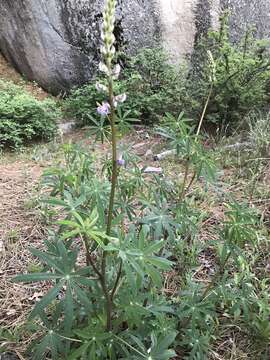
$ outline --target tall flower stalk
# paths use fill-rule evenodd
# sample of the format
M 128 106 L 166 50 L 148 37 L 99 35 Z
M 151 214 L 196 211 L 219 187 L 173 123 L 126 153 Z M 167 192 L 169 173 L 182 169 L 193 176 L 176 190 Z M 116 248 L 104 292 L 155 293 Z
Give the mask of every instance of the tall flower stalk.
M 111 127 L 111 132 L 112 136 L 111 140 L 112 152 L 112 165 L 111 188 L 108 211 L 106 232 L 109 237 L 111 235 L 114 206 L 118 171 L 117 148 L 116 110 L 118 103 L 124 102 L 126 98 L 125 94 L 115 96 L 114 91 L 114 81 L 118 78 L 121 69 L 119 64 L 114 65 L 115 53 L 115 39 L 114 32 L 115 20 L 116 0 L 107 0 L 105 4 L 105 8 L 103 16 L 104 20 L 102 32 L 102 39 L 103 43 L 101 48 L 102 60 L 99 66 L 100 71 L 104 73 L 106 77 L 106 85 L 98 83 L 96 87 L 99 91 L 104 92 L 107 96 L 107 101 L 105 101 L 98 107 L 97 112 L 102 116 L 107 116 Z M 120 265 L 113 289 L 110 291 L 107 286 L 106 273 L 106 267 L 107 251 L 104 250 L 102 258 L 101 273 L 100 271 L 99 276 L 107 304 L 107 331 L 111 331 L 112 327 L 112 322 L 113 300 L 120 277 L 122 269 L 122 262 Z

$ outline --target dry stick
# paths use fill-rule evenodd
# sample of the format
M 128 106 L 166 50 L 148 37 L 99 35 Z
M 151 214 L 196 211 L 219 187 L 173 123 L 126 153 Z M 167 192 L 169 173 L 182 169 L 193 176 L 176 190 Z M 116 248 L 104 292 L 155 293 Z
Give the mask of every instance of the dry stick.
M 211 83 L 211 84 L 208 96 L 201 116 L 199 124 L 197 129 L 195 141 L 197 141 L 199 136 L 203 121 L 213 92 L 213 83 Z M 230 254 L 228 255 L 222 267 L 219 271 L 214 277 L 210 283 L 206 288 L 199 302 L 202 302 L 205 298 L 209 291 L 211 289 L 219 275 L 221 274 L 229 258 Z M 190 163 L 189 160 L 186 165 L 185 177 L 184 181 L 183 192 L 181 195 L 181 200 L 183 199 L 186 193 L 191 187 L 196 177 L 196 171 L 194 171 L 192 178 L 186 189 L 185 188 L 185 181 L 186 183 Z M 191 320 L 191 316 L 190 315 L 182 325 L 184 328 L 188 325 Z
M 200 301 L 202 302 L 206 297 L 211 289 L 212 288 L 219 277 L 219 276 L 223 274 L 225 270 L 225 267 L 231 255 L 231 251 L 229 251 L 222 265 L 220 266 L 219 270 L 214 276 L 211 281 L 206 288 L 203 293 Z
M 213 90 L 213 83 L 211 83 L 211 84 L 207 100 L 204 107 L 201 117 L 198 128 L 196 134 L 196 138 L 197 138 L 200 132 L 203 121 L 205 117 L 206 112 L 211 98 Z
M 253 200 L 255 189 L 257 182 L 267 166 L 267 164 L 254 178 L 251 190 L 249 199 L 249 203 L 252 204 L 253 202 Z M 255 171 L 256 174 L 259 170 L 260 160 L 262 159 L 258 158 L 257 160 L 258 160 Z

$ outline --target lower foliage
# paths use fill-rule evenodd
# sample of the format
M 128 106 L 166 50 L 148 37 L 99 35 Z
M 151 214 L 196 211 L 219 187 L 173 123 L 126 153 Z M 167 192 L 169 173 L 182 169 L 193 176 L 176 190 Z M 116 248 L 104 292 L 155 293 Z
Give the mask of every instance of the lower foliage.
M 216 228 L 220 238 L 214 243 L 201 244 L 195 241 L 202 215 L 194 206 L 194 202 L 185 195 L 180 203 L 176 200 L 182 193 L 182 187 L 168 185 L 166 180 L 155 176 L 149 181 L 138 166 L 128 147 L 123 154 L 127 165 L 119 169 L 112 235 L 105 235 L 107 207 L 110 190 L 110 164 L 105 159 L 102 174 L 98 169 L 98 165 L 88 152 L 76 146 L 64 145 L 65 162 L 45 172 L 42 182 L 50 195 L 42 199 L 42 212 L 47 222 L 56 224 L 45 242 L 45 250 L 31 249 L 32 254 L 38 258 L 43 265 L 43 272 L 17 276 L 16 281 L 47 281 L 51 289 L 35 307 L 31 314 L 31 330 L 43 334 L 33 345 L 30 351 L 32 359 L 45 359 L 48 355 L 53 359 L 172 359 L 178 354 L 187 359 L 206 359 L 222 328 L 228 326 L 235 326 L 256 335 L 258 347 L 265 353 L 269 336 L 267 322 L 269 299 L 265 286 L 253 273 L 252 261 L 259 247 L 258 214 L 246 206 L 233 202 L 229 203 L 224 222 Z M 193 278 L 199 257 L 211 245 L 216 256 L 216 266 L 207 286 Z M 169 297 L 164 286 L 164 278 L 171 272 L 176 272 L 181 281 L 173 295 Z M 195 151 L 198 145 L 193 148 L 194 139 L 186 133 L 184 144 Z M 198 164 L 198 158 L 193 154 L 194 164 Z M 183 129 L 177 134 L 183 139 Z M 106 273 L 101 269 L 106 261 Z M 203 162 L 196 171 L 205 167 Z M 182 146 L 180 151 L 184 152 L 186 148 Z M 200 177 L 208 172 L 202 171 Z

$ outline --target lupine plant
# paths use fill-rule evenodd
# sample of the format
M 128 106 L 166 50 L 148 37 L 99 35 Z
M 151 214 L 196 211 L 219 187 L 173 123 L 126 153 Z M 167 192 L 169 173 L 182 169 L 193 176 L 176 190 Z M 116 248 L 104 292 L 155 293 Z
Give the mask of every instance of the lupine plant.
M 215 331 L 220 321 L 220 313 L 226 313 L 227 317 L 239 318 L 265 339 L 269 339 L 269 334 L 266 286 L 261 289 L 262 296 L 259 303 L 256 298 L 256 286 L 248 260 L 244 255 L 245 247 L 257 246 L 256 217 L 249 209 L 233 203 L 225 215 L 225 222 L 216 229 L 220 239 L 213 245 L 218 264 L 206 286 L 194 278 L 199 255 L 206 248 L 194 241 L 203 216 L 193 206 L 189 191 L 196 180 L 203 178 L 205 182 L 214 181 L 214 161 L 205 151 L 199 134 L 204 116 L 203 112 L 196 132 L 183 113 L 176 119 L 168 114 L 157 133 L 165 137 L 185 166 L 184 181 L 179 185 L 179 180 L 172 181 L 156 175 L 147 178 L 136 157 L 128 146 L 118 144 L 119 134 L 125 127 L 125 120 L 119 125 L 117 118 L 121 112 L 121 105 L 126 99 L 128 94 L 116 94 L 114 90 L 121 68 L 116 62 L 114 30 L 116 0 L 107 0 L 104 12 L 100 69 L 104 79 L 96 84 L 97 90 L 102 92 L 104 98 L 96 110 L 101 119 L 93 133 L 98 141 L 111 141 L 111 154 L 100 164 L 93 154 L 85 149 L 70 144 L 63 146 L 64 160 L 60 165 L 46 171 L 43 178 L 44 194 L 41 201 L 44 218 L 53 225 L 44 244 L 45 250 L 31 248 L 31 253 L 39 259 L 43 268 L 42 272 L 16 276 L 15 281 L 32 282 L 41 282 L 47 292 L 30 313 L 30 328 L 38 334 L 30 350 L 30 358 L 34 360 L 48 359 L 135 360 L 165 360 L 174 358 L 197 359 L 206 359 L 215 337 Z M 164 280 L 173 271 L 175 275 L 175 295 L 168 296 Z M 228 265 L 234 270 L 233 274 L 228 270 Z
M 117 147 L 116 109 L 126 98 L 126 94 L 114 95 L 114 84 L 121 70 L 119 65 L 115 64 L 114 29 L 116 0 L 107 0 L 104 12 L 104 21 L 102 35 L 103 44 L 101 50 L 103 60 L 99 67 L 104 76 L 104 82 L 97 84 L 96 88 L 104 93 L 104 101 L 97 107 L 97 112 L 110 125 L 111 159 L 105 168 L 104 175 L 96 173 L 95 162 L 88 154 L 71 146 L 65 146 L 66 167 L 51 169 L 45 174 L 44 183 L 51 191 L 51 196 L 43 201 L 44 206 L 56 209 L 53 213 L 50 209 L 50 217 L 62 213 L 57 222 L 57 230 L 50 233 L 49 238 L 45 241 L 46 251 L 31 249 L 32 254 L 40 259 L 44 266 L 44 272 L 18 276 L 15 281 L 46 281 L 48 285 L 48 292 L 36 305 L 29 319 L 40 319 L 35 324 L 43 334 L 34 348 L 33 359 L 43 359 L 48 355 L 54 359 L 64 358 L 73 359 L 170 359 L 176 354 L 170 347 L 176 337 L 175 322 L 168 319 L 173 316 L 173 310 L 160 289 L 162 284 L 161 272 L 169 270 L 172 264 L 162 253 L 164 238 L 161 228 L 154 236 L 146 218 L 140 221 L 137 217 L 132 204 L 136 191 L 141 184 L 142 172 L 135 166 L 124 174 L 126 162 L 130 159 L 123 153 L 118 156 Z

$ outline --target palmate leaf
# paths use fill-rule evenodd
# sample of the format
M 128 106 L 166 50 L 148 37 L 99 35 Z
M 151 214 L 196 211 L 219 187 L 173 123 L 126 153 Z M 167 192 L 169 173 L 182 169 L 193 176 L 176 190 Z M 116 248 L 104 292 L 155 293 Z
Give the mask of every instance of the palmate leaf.
M 104 249 L 106 248 L 105 242 L 117 241 L 117 239 L 111 237 L 106 234 L 105 230 L 98 228 L 98 224 L 99 216 L 96 207 L 89 216 L 84 218 L 77 212 L 72 210 L 72 216 L 76 219 L 72 220 L 62 220 L 57 223 L 64 225 L 72 229 L 69 231 L 63 233 L 62 240 L 67 239 L 73 236 L 79 235 L 83 236 L 90 241 L 95 241 L 98 245 Z
M 68 357 L 68 360 L 72 360 L 81 359 L 85 357 L 87 355 L 89 347 L 91 347 L 91 344 L 87 342 L 86 342 L 77 349 L 71 353 Z M 96 358 L 90 358 L 94 360 Z
M 172 262 L 164 258 L 159 257 L 155 256 L 147 256 L 147 261 L 156 267 L 162 270 L 169 270 L 171 268 L 172 264 Z
M 63 353 L 63 340 L 61 337 L 51 330 L 49 330 L 49 332 L 45 335 L 40 343 L 36 346 L 36 350 L 31 358 L 34 360 L 38 360 L 47 359 L 47 356 L 49 352 L 50 354 L 50 358 L 54 359 L 52 360 L 57 360 Z
M 121 243 L 118 255 L 123 261 L 125 271 L 130 285 L 134 284 L 136 276 L 132 275 L 135 270 L 135 274 L 139 276 L 143 279 L 145 275 L 149 275 L 153 281 L 156 286 L 161 286 L 161 281 L 160 270 L 168 270 L 171 268 L 172 262 L 164 258 L 155 255 L 156 252 L 157 254 L 164 245 L 164 241 L 160 241 L 149 244 L 148 240 L 149 234 L 149 227 L 144 224 L 138 238 L 133 226 L 131 226 L 130 231 L 127 235 L 126 240 Z
M 128 334 L 130 340 L 127 342 L 133 346 L 129 348 L 131 354 L 130 359 L 139 360 L 147 359 L 156 360 L 167 360 L 171 359 L 176 356 L 175 351 L 168 348 L 174 343 L 177 333 L 175 332 L 170 332 L 165 336 L 158 336 L 154 333 L 151 334 L 151 344 L 150 348 L 146 348 L 144 344 L 141 339 L 134 335 Z
M 152 343 L 154 346 L 151 351 L 150 355 L 153 359 L 154 360 L 166 360 L 170 359 L 176 355 L 175 351 L 171 349 L 168 349 L 173 343 L 176 337 L 177 333 L 175 332 L 170 332 L 164 337 L 156 337 L 153 333 L 151 337 L 152 339 Z
M 146 273 L 150 276 L 153 282 L 156 286 L 161 287 L 162 285 L 162 280 L 160 272 L 153 266 L 152 266 L 149 264 L 144 264 L 145 269 Z
M 147 213 L 140 221 L 141 223 L 146 224 L 150 226 L 154 234 L 155 240 L 158 240 L 162 238 L 167 237 L 171 240 L 173 240 L 175 231 L 179 226 L 174 219 L 171 212 L 169 205 L 165 201 L 160 203 L 159 199 L 155 198 L 155 204 L 153 205 L 147 202 L 146 201 L 145 205 L 148 209 Z
M 82 329 L 78 329 L 74 330 L 75 335 L 76 333 L 77 338 L 81 340 L 81 345 L 68 356 L 66 360 L 87 359 L 95 360 L 111 358 L 108 355 L 109 346 L 108 345 L 112 339 L 112 334 L 104 331 L 102 324 L 96 325 L 91 324 L 87 327 Z M 116 359 L 114 356 L 112 359 Z
M 38 316 L 42 318 L 45 324 L 45 310 L 52 304 L 54 305 L 49 312 L 55 319 L 61 320 L 62 326 L 66 335 L 70 336 L 70 331 L 73 325 L 75 308 L 79 305 L 89 311 L 92 309 L 89 299 L 89 289 L 93 286 L 94 282 L 91 278 L 90 267 L 76 271 L 72 270 L 76 267 L 77 255 L 77 251 L 66 248 L 65 243 L 59 240 L 51 247 L 50 245 L 51 254 L 34 249 L 32 253 L 37 256 L 43 261 L 45 266 L 51 269 L 51 272 L 47 272 L 35 274 L 18 275 L 13 281 L 21 282 L 26 281 L 30 282 L 35 281 L 51 281 L 55 284 L 48 292 L 35 306 L 30 316 L 31 320 Z

